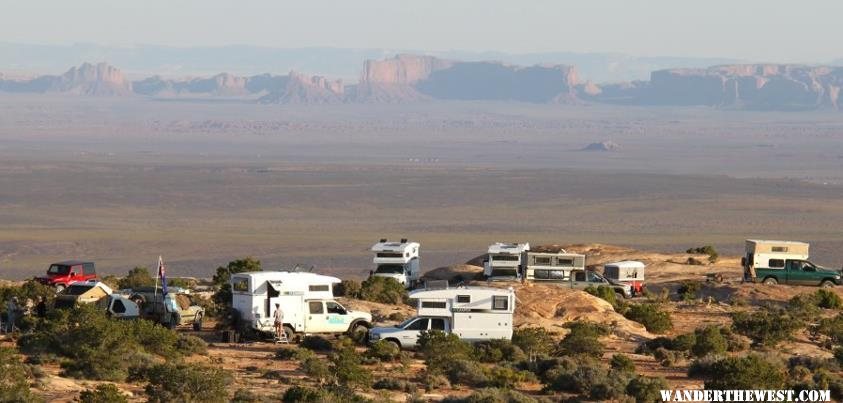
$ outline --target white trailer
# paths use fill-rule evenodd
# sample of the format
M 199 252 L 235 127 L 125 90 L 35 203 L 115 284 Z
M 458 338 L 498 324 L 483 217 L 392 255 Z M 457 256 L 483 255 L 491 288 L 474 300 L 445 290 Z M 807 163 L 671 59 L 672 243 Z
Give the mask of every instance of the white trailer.
M 604 265 L 603 277 L 623 284 L 627 284 L 632 287 L 633 295 L 638 295 L 642 293 L 645 284 L 644 281 L 645 264 L 639 261 L 619 261 L 621 262 L 608 263 Z
M 239 330 L 270 334 L 275 334 L 274 317 L 277 303 L 284 314 L 283 327 L 287 337 L 291 340 L 302 334 L 325 333 L 347 333 L 366 332 L 371 325 L 371 314 L 347 309 L 334 300 L 333 286 L 341 282 L 339 278 L 305 272 L 267 271 L 259 272 L 236 273 L 231 276 L 232 306 L 236 314 L 236 321 Z
M 402 348 L 413 348 L 417 343 L 421 332 L 436 330 L 455 334 L 465 341 L 474 342 L 498 339 L 511 339 L 513 331 L 513 317 L 516 299 L 513 288 L 506 289 L 483 287 L 458 287 L 456 288 L 422 289 L 411 292 L 408 297 L 417 300 L 417 316 L 407 320 L 395 327 L 380 327 L 371 329 L 369 333 L 369 341 L 373 343 L 382 340 L 393 343 Z
M 525 277 L 527 281 L 569 281 L 573 270 L 584 270 L 586 257 L 582 254 L 568 253 L 563 249 L 556 253 L 530 252 L 526 253 L 526 262 Z
M 489 280 L 516 280 L 521 279 L 523 266 L 525 259 L 525 255 L 530 249 L 529 243 L 502 243 L 498 242 L 490 245 L 487 251 L 488 255 L 484 263 L 484 276 Z
M 407 288 L 414 288 L 420 277 L 420 273 L 419 254 L 420 244 L 416 242 L 410 242 L 406 239 L 401 239 L 400 242 L 391 242 L 384 238 L 380 240 L 372 246 L 371 251 L 375 254 L 373 260 L 375 268 L 370 274 L 377 277 L 393 278 Z

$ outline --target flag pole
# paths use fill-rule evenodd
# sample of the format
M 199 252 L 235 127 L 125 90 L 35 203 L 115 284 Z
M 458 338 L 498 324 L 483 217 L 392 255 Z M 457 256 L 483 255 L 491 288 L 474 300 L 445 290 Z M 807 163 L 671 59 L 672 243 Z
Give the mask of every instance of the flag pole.
M 156 268 L 157 273 L 156 274 L 154 292 L 154 296 L 153 303 L 158 300 L 157 299 L 157 292 L 158 282 L 160 275 L 160 270 L 162 257 L 159 254 L 158 264 Z

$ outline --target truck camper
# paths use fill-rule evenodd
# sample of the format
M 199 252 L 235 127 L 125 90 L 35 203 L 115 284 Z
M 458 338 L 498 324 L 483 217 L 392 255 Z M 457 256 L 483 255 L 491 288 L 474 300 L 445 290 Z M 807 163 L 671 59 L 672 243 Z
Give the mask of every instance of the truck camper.
M 813 263 L 809 259 L 809 244 L 803 242 L 760 240 L 745 240 L 745 255 L 742 259 L 742 264 L 744 268 L 744 280 L 750 282 L 761 282 L 765 284 L 772 284 L 809 285 L 827 287 L 832 287 L 843 284 L 840 271 L 824 268 Z
M 498 242 L 490 245 L 487 251 L 488 255 L 484 262 L 484 276 L 489 280 L 520 280 L 522 277 L 522 270 L 525 259 L 525 255 L 530 249 L 529 243 L 502 243 Z
M 420 244 L 416 242 L 411 242 L 406 239 L 401 239 L 399 242 L 389 241 L 384 237 L 372 246 L 371 251 L 375 254 L 373 260 L 375 268 L 370 275 L 378 277 L 393 278 L 402 285 L 410 289 L 415 287 L 420 277 L 420 271 L 419 254 Z

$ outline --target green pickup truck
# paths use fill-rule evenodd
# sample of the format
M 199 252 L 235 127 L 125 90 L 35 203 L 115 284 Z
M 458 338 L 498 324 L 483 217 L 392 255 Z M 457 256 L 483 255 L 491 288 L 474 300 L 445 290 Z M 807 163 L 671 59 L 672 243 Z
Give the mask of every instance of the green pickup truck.
M 792 260 L 788 259 L 783 261 L 783 267 L 775 268 L 756 268 L 756 278 L 765 284 L 781 284 L 802 285 L 828 287 L 832 287 L 843 284 L 840 271 L 824 268 L 816 265 L 806 260 Z

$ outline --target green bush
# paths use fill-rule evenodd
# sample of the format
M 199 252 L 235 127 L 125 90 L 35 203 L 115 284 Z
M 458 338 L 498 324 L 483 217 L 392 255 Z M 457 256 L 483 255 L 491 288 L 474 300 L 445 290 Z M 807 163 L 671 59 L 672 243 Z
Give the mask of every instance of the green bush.
M 705 245 L 705 246 L 693 248 L 690 248 L 685 252 L 691 254 L 699 254 L 708 255 L 709 257 L 708 259 L 710 263 L 714 263 L 719 259 L 719 254 L 716 250 L 714 246 L 710 245 Z
M 125 277 L 118 279 L 117 283 L 118 289 L 133 289 L 142 287 L 153 286 L 155 285 L 155 279 L 151 276 L 148 268 L 144 267 L 135 267 L 129 271 Z
M 308 349 L 314 351 L 323 351 L 321 352 L 330 351 L 333 349 L 333 345 L 330 341 L 323 337 L 314 335 L 310 335 L 305 337 L 301 340 L 300 347 Z
M 389 390 L 400 391 L 413 392 L 414 387 L 411 383 L 401 380 L 393 378 L 381 378 L 374 382 L 371 388 L 378 390 Z
M 366 353 L 367 357 L 373 358 L 383 362 L 396 361 L 400 359 L 402 355 L 401 349 L 396 344 L 381 340 L 370 346 Z
M 535 377 L 531 372 L 520 370 L 507 366 L 498 365 L 487 369 L 488 378 L 487 385 L 500 388 L 514 388 L 519 384 L 530 381 L 534 381 Z
M 234 394 L 233 398 L 231 399 L 231 403 L 258 403 L 262 401 L 262 399 L 250 390 L 243 388 L 239 388 Z
M 690 364 L 688 371 L 688 376 L 692 378 L 707 378 L 715 376 L 714 369 L 714 364 L 725 358 L 723 356 L 709 355 L 708 356 L 702 357 L 695 360 Z
M 0 401 L 5 402 L 24 402 L 37 401 L 30 391 L 29 385 L 31 376 L 29 367 L 22 362 L 16 354 L 14 349 L 6 347 L 0 347 Z
M 468 360 L 473 358 L 473 347 L 469 344 L 463 341 L 456 334 L 446 334 L 440 331 L 425 331 L 420 334 L 418 343 L 419 345 L 418 351 L 424 358 L 428 371 L 435 373 L 440 373 L 448 368 L 451 362 L 458 360 Z
M 732 330 L 737 333 L 746 336 L 752 340 L 753 344 L 758 345 L 772 347 L 783 341 L 790 339 L 795 331 L 803 327 L 805 322 L 794 317 L 784 310 L 776 310 L 768 308 L 755 312 L 737 312 L 732 314 Z
M 553 350 L 556 342 L 552 334 L 548 332 L 545 328 L 537 327 L 528 327 L 513 330 L 512 344 L 520 348 L 522 351 L 531 356 L 548 356 Z
M 183 402 L 228 402 L 228 386 L 232 381 L 231 375 L 223 369 L 189 364 L 173 364 L 165 363 L 148 368 L 146 376 L 149 382 L 145 389 L 149 402 L 159 402 L 163 403 L 176 401 Z
M 315 380 L 320 384 L 326 383 L 333 378 L 333 373 L 324 360 L 314 355 L 313 356 L 305 357 L 300 363 L 300 369 L 311 378 Z
M 633 361 L 628 356 L 621 354 L 614 354 L 610 360 L 610 367 L 615 370 L 620 372 L 624 372 L 635 373 L 635 365 Z
M 175 343 L 175 349 L 179 354 L 188 356 L 191 355 L 207 355 L 207 344 L 205 341 L 198 337 L 190 335 L 179 335 L 179 336 Z
M 566 324 L 570 331 L 559 344 L 556 352 L 561 355 L 585 355 L 599 358 L 603 355 L 604 347 L 600 342 L 598 338 L 609 335 L 609 330 L 606 326 L 592 322 L 580 321 L 576 321 Z
M 331 371 L 334 375 L 341 386 L 348 388 L 368 388 L 371 384 L 372 375 L 370 371 L 361 365 L 361 357 L 355 350 L 353 346 L 346 344 L 337 349 L 330 357 L 331 365 Z
M 407 297 L 407 292 L 404 286 L 396 280 L 392 278 L 372 276 L 362 283 L 359 293 L 359 299 L 388 304 L 398 304 L 404 301 Z
M 330 391 L 322 389 L 315 389 L 296 385 L 288 389 L 284 394 L 282 398 L 282 402 L 287 403 L 337 403 L 341 402 Z
M 711 370 L 716 376 L 706 380 L 704 385 L 706 389 L 732 390 L 739 389 L 783 389 L 786 384 L 786 371 L 781 363 L 766 359 L 756 354 L 752 354 L 742 357 L 729 357 L 714 363 Z
M 124 403 L 128 402 L 127 397 L 113 384 L 101 384 L 92 390 L 86 390 L 81 392 L 79 398 L 79 403 Z
M 788 301 L 788 307 L 791 311 L 798 312 L 803 312 L 809 316 L 817 315 L 817 310 L 812 308 L 835 309 L 840 309 L 843 305 L 843 301 L 837 294 L 830 290 L 821 288 L 810 294 L 802 294 L 795 296 Z
M 698 281 L 684 281 L 680 286 L 677 291 L 678 294 L 681 300 L 688 302 L 695 300 L 700 298 L 699 294 L 702 288 L 702 283 Z
M 663 333 L 673 328 L 672 320 L 669 312 L 663 310 L 660 304 L 654 303 L 643 303 L 639 304 L 631 304 L 624 314 L 626 318 L 643 324 L 647 330 L 653 333 Z
M 728 347 L 726 338 L 723 335 L 719 326 L 709 326 L 695 330 L 695 342 L 691 349 L 691 353 L 699 358 L 710 354 L 722 354 L 726 352 Z
M 432 373 L 429 371 L 425 371 L 422 376 L 421 383 L 424 387 L 426 391 L 430 391 L 442 389 L 446 389 L 451 388 L 450 382 L 444 374 Z
M 470 395 L 465 397 L 448 397 L 442 400 L 443 403 L 537 403 L 537 400 L 520 392 L 505 388 L 486 388 L 474 392 Z
M 360 282 L 353 280 L 342 280 L 341 283 L 335 285 L 333 289 L 334 295 L 340 297 L 358 298 L 360 296 L 361 286 Z
M 558 391 L 581 394 L 587 393 L 608 382 L 608 372 L 603 368 L 597 362 L 589 360 L 581 360 L 574 364 L 573 368 L 562 367 L 552 372 L 553 377 L 546 385 L 546 389 L 553 391 Z
M 670 367 L 674 366 L 684 358 L 685 354 L 679 351 L 671 350 L 661 347 L 654 350 L 653 353 L 654 358 L 664 367 Z
M 669 386 L 663 378 L 639 377 L 635 377 L 627 384 L 626 391 L 628 395 L 635 399 L 635 403 L 660 403 L 663 401 L 660 394 L 660 391 L 669 389 Z
M 489 382 L 489 378 L 488 373 L 482 365 L 476 362 L 466 359 L 457 359 L 448 363 L 446 370 L 446 374 L 449 380 L 452 385 L 463 385 L 471 387 L 481 387 L 486 386 Z
M 526 354 L 518 346 L 514 345 L 511 341 L 503 339 L 498 339 L 480 342 L 474 344 L 474 355 L 480 362 L 497 363 L 505 361 L 510 362 L 514 362 L 521 361 L 527 358 Z
M 213 300 L 218 307 L 218 312 L 226 312 L 231 308 L 232 294 L 230 286 L 230 275 L 233 274 L 245 272 L 262 271 L 261 262 L 251 257 L 235 260 L 230 262 L 225 266 L 218 267 L 212 279 L 213 284 L 216 290 L 213 296 Z
M 584 291 L 590 294 L 600 298 L 610 303 L 613 307 L 617 307 L 619 302 L 617 296 L 617 294 L 613 288 L 601 285 L 596 287 L 592 286 L 587 287 Z

